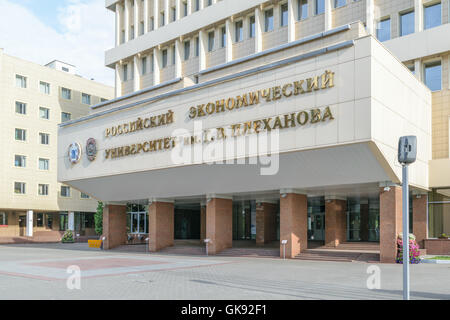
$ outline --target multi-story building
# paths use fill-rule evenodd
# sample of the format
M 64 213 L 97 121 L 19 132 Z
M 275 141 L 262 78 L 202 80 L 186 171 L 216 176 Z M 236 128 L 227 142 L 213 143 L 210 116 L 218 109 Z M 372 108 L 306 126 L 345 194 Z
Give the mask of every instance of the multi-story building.
M 116 70 L 116 99 L 93 106 L 91 115 L 60 125 L 59 180 L 89 192 L 108 203 L 104 217 L 106 248 L 126 243 L 126 233 L 145 234 L 149 228 L 151 251 L 174 245 L 174 238 L 209 239 L 210 252 L 216 253 L 232 246 L 235 239 L 254 239 L 258 245 L 278 240 L 291 258 L 307 248 L 309 240 L 319 240 L 331 248 L 350 241 L 379 242 L 381 261 L 395 261 L 396 240 L 401 228 L 401 166 L 396 159 L 398 138 L 404 134 L 418 137 L 418 159 L 410 168 L 410 226 L 420 245 L 432 252 L 450 251 L 449 241 L 436 239 L 450 230 L 450 161 L 449 157 L 450 77 L 449 0 L 279 0 L 106 0 L 106 7 L 116 14 L 116 46 L 106 52 L 106 65 Z M 243 143 L 249 139 L 262 139 L 263 133 L 279 134 L 275 155 L 279 154 L 277 170 L 268 176 L 260 173 L 264 166 L 257 141 L 250 142 L 241 153 L 221 157 L 209 149 L 228 142 Z M 83 157 L 80 164 L 69 165 L 66 149 L 71 142 L 86 140 L 92 136 L 98 141 L 101 160 L 90 162 Z M 247 159 L 250 165 L 207 165 L 222 158 L 228 161 Z M 189 151 L 210 158 L 179 159 Z
M 0 243 L 28 241 L 50 241 L 60 238 L 61 232 L 69 228 L 76 231 L 80 236 L 93 234 L 93 214 L 96 210 L 97 201 L 87 194 L 57 182 L 57 128 L 59 123 L 84 116 L 88 113 L 89 106 L 113 98 L 114 88 L 77 76 L 75 67 L 59 61 L 54 61 L 44 66 L 17 58 L 6 54 L 0 49 L 0 103 L 2 114 L 0 121 L 0 142 L 2 153 L 0 160 L 1 173 L 0 186 Z

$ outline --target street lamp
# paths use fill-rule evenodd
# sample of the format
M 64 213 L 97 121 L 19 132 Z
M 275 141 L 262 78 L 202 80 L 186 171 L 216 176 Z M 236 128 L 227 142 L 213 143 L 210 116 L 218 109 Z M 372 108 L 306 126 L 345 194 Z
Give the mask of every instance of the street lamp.
M 410 296 L 410 289 L 409 258 L 409 197 L 408 174 L 408 165 L 416 161 L 417 149 L 417 136 L 404 136 L 399 139 L 398 150 L 398 160 L 401 165 L 402 163 L 402 197 L 403 231 L 403 300 L 409 300 Z

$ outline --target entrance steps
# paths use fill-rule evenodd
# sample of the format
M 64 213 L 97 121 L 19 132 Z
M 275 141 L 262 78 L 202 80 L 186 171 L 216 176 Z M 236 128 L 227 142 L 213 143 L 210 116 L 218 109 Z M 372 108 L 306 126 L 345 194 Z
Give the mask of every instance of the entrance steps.
M 240 257 L 244 257 L 265 258 L 279 258 L 280 256 L 280 252 L 279 248 L 275 249 L 271 248 L 230 248 L 225 250 L 215 255 L 217 256 Z
M 379 243 L 363 242 L 345 242 L 336 247 L 316 246 L 310 249 L 308 249 L 296 256 L 295 258 L 301 260 L 325 261 L 344 262 L 379 262 L 380 258 Z
M 0 244 L 18 244 L 41 243 L 51 243 L 60 242 L 64 232 L 54 231 L 38 231 L 33 233 L 33 237 L 20 236 L 4 237 L 0 237 Z

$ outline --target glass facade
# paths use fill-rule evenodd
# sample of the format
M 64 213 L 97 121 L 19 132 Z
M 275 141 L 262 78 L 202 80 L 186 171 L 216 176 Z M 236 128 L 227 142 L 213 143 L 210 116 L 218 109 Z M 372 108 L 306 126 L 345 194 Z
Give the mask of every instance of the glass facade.
M 380 237 L 380 216 L 379 197 L 374 197 L 372 198 L 349 198 L 347 202 L 347 241 L 363 241 L 378 242 Z
M 175 239 L 188 240 L 195 240 L 200 239 L 200 205 L 190 205 L 188 206 L 176 206 L 174 212 L 174 235 Z
M 308 217 L 307 221 L 308 225 L 308 240 L 323 241 L 325 240 L 325 202 L 324 197 L 314 197 L 312 198 L 308 198 L 308 207 L 307 209 L 308 213 Z
M 233 217 L 232 221 L 233 227 L 233 240 L 256 240 L 256 201 L 237 201 L 233 203 Z
M 433 190 L 433 192 L 429 193 L 428 204 L 428 238 L 438 238 L 444 234 L 448 236 L 450 235 L 450 189 L 446 189 L 442 190 Z
M 132 204 L 127 204 L 127 232 L 130 234 L 148 234 L 148 205 Z

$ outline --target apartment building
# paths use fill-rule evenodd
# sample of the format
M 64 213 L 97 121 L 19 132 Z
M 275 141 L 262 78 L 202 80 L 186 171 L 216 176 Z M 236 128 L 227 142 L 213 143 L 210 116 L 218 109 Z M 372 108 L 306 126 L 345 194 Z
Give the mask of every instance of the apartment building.
M 104 217 L 106 249 L 149 234 L 151 250 L 156 251 L 176 244 L 175 239 L 208 239 L 211 254 L 232 248 L 234 241 L 244 240 L 261 245 L 277 242 L 289 258 L 301 255 L 313 241 L 333 248 L 349 242 L 379 243 L 380 261 L 395 262 L 397 236 L 401 229 L 401 167 L 396 158 L 398 138 L 403 135 L 417 135 L 419 144 L 418 160 L 410 169 L 410 227 L 421 246 L 431 253 L 450 253 L 449 241 L 437 238 L 450 231 L 450 190 L 449 127 L 450 116 L 449 83 L 450 40 L 449 1 L 403 0 L 290 0 L 286 1 L 180 0 L 106 0 L 106 8 L 116 13 L 116 46 L 106 51 L 105 64 L 116 71 L 116 99 L 93 106 L 89 116 L 60 125 L 60 180 L 94 195 L 108 203 Z M 64 150 L 73 142 L 87 140 L 92 132 L 100 146 L 102 162 L 83 158 L 72 166 Z M 258 151 L 251 150 L 263 136 L 262 132 L 277 135 L 278 169 L 272 174 L 261 174 L 264 164 Z M 247 149 L 239 153 L 220 157 L 210 149 L 230 142 L 247 144 Z M 185 152 L 204 156 L 190 161 L 178 157 Z M 238 162 L 234 165 L 209 165 L 223 159 Z M 238 164 L 244 158 L 248 165 Z
M 0 141 L 2 152 L 0 159 L 1 174 L 0 187 L 0 243 L 32 241 L 55 241 L 61 238 L 62 233 L 69 228 L 81 236 L 94 235 L 93 215 L 97 206 L 97 201 L 87 194 L 57 182 L 57 128 L 59 123 L 84 116 L 88 113 L 90 106 L 112 98 L 114 94 L 113 88 L 78 76 L 74 66 L 56 60 L 44 66 L 17 58 L 6 54 L 0 49 L 0 103 L 2 111 L 0 122 Z

